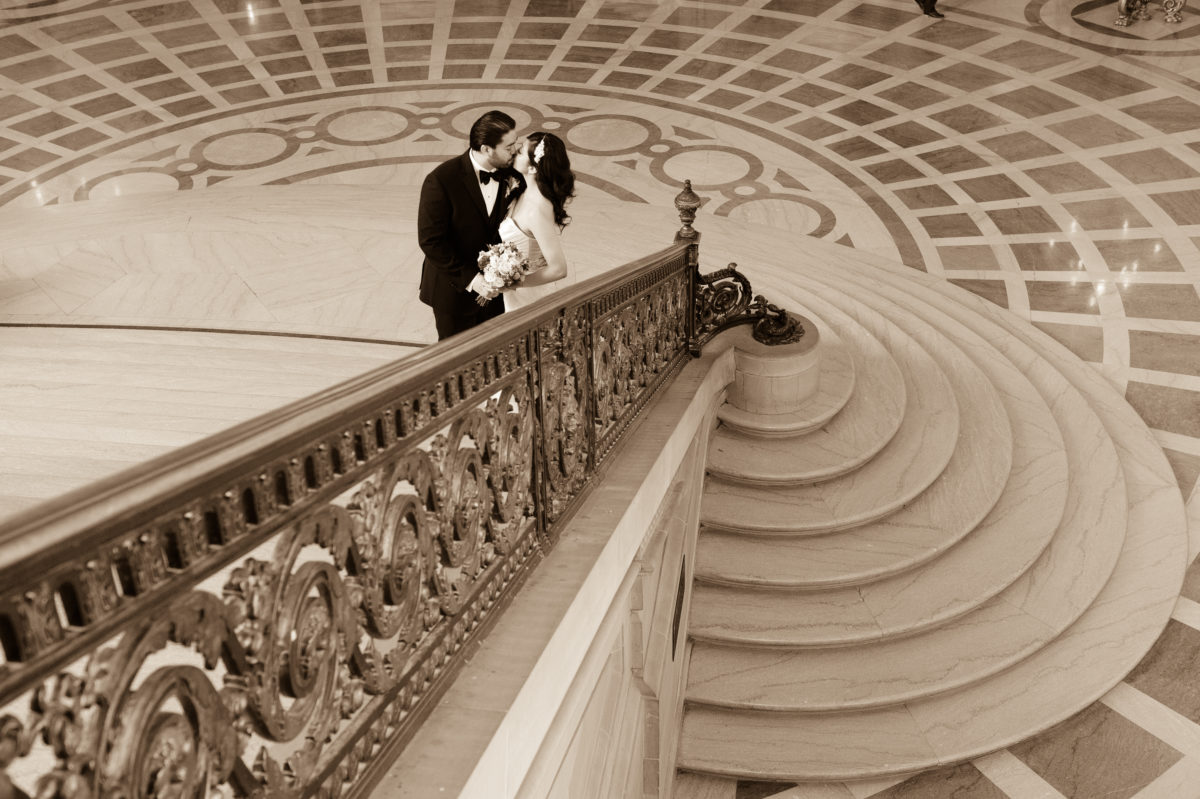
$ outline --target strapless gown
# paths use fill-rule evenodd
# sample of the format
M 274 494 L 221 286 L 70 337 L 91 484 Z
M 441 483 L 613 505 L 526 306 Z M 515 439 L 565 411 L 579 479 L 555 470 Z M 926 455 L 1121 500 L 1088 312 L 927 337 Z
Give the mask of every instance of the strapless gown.
M 545 268 L 547 262 L 536 239 L 526 234 L 511 217 L 506 217 L 500 224 L 499 231 L 502 241 L 514 243 L 535 269 Z M 533 286 L 520 286 L 503 292 L 505 310 L 510 311 L 530 304 L 556 291 L 564 286 L 564 281 L 561 280 L 546 284 Z

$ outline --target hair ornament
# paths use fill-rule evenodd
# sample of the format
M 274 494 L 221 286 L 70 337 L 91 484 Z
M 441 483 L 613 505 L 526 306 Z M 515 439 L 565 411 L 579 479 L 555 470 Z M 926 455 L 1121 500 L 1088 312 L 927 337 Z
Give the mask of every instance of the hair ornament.
M 532 159 L 534 164 L 538 164 L 543 157 L 545 152 L 545 138 L 538 141 L 538 144 L 534 150 Z

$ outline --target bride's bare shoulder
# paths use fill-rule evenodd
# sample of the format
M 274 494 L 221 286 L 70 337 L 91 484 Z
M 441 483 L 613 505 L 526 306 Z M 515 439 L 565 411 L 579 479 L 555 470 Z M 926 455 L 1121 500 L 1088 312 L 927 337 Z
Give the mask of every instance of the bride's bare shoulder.
M 553 219 L 554 212 L 552 203 L 543 195 L 535 191 L 531 197 L 531 210 L 540 217 L 546 217 Z

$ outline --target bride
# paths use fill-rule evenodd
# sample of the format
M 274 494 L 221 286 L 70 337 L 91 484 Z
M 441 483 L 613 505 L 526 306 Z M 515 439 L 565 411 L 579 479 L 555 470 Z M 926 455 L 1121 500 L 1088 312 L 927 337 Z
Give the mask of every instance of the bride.
M 553 133 L 537 131 L 528 136 L 514 159 L 513 168 L 523 176 L 525 185 L 517 187 L 506 218 L 500 223 L 499 232 L 502 240 L 514 243 L 528 259 L 533 270 L 518 285 L 503 290 L 505 311 L 510 311 L 530 304 L 562 287 L 558 282 L 567 276 L 567 262 L 561 243 L 561 232 L 570 220 L 564 207 L 573 198 L 575 179 L 563 141 Z

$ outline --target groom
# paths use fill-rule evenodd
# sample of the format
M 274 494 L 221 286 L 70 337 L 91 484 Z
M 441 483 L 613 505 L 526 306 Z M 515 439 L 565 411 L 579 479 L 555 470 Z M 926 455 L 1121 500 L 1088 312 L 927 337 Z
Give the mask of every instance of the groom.
M 439 340 L 468 329 L 503 312 L 503 300 L 498 294 L 481 307 L 476 299 L 489 293 L 477 265 L 478 256 L 488 245 L 501 242 L 498 229 L 507 207 L 510 167 L 519 145 L 514 119 L 501 111 L 492 110 L 480 117 L 471 127 L 468 152 L 441 164 L 425 178 L 421 190 L 418 211 L 418 240 L 424 254 L 419 299 L 432 308 Z

